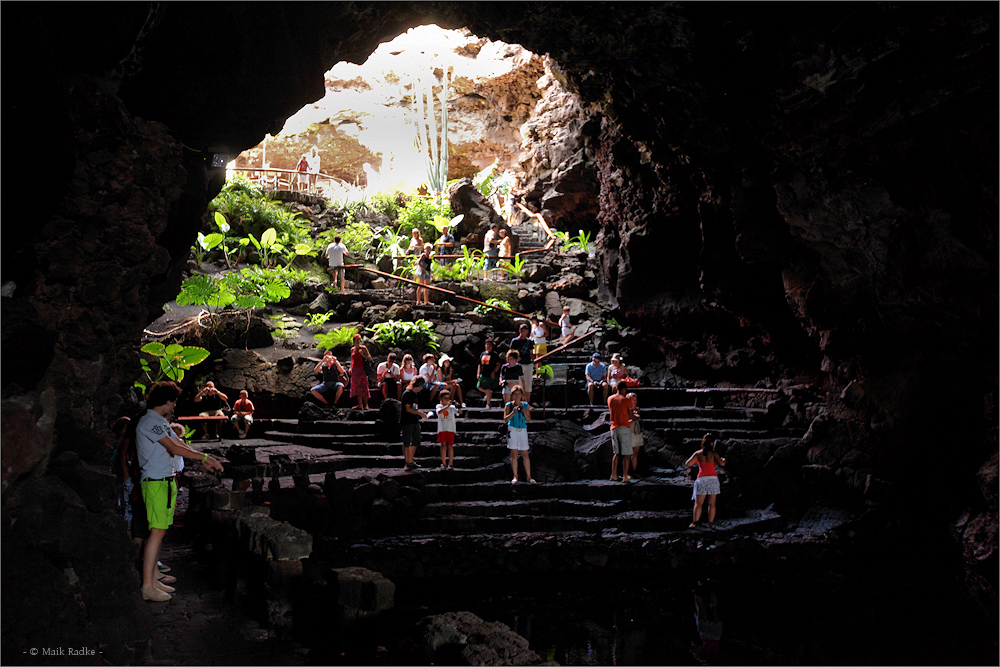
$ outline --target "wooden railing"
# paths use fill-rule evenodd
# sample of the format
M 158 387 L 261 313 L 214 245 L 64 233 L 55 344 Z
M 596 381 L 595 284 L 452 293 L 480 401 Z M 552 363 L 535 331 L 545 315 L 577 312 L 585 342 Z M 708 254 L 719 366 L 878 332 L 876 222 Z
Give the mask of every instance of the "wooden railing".
M 230 171 L 245 173 L 252 182 L 257 183 L 266 189 L 283 190 L 302 192 L 316 192 L 324 181 L 346 184 L 342 179 L 319 172 L 302 171 L 274 168 L 234 168 Z

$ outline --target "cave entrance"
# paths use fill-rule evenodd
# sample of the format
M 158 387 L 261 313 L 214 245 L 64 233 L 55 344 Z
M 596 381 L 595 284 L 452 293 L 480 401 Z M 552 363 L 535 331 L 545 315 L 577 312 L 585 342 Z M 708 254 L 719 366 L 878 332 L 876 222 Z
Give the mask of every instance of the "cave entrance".
M 241 153 L 229 166 L 249 170 L 256 168 L 296 171 L 306 154 L 317 147 L 320 177 L 316 183 L 289 173 L 286 184 L 292 190 L 308 184 L 309 190 L 335 200 L 345 184 L 363 187 L 370 192 L 397 190 L 405 192 L 428 186 L 429 174 L 437 166 L 432 160 L 447 161 L 445 181 L 473 176 L 496 161 L 501 170 L 518 166 L 522 127 L 540 96 L 536 82 L 545 72 L 544 59 L 520 46 L 479 37 L 466 28 L 450 30 L 431 24 L 411 28 L 389 41 L 381 43 L 362 64 L 341 61 L 325 73 L 323 97 L 290 116 L 276 136 L 267 135 L 260 144 Z M 446 157 L 440 136 L 446 126 L 448 145 Z M 282 171 L 261 174 L 262 179 L 282 178 Z M 442 100 L 446 100 L 447 113 L 442 112 Z M 246 172 L 256 178 L 258 171 Z

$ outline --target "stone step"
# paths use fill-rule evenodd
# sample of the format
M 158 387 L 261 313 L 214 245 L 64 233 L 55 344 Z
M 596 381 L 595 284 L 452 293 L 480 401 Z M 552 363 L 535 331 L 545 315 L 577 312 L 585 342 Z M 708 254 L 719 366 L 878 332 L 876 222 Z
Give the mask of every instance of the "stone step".
M 586 572 L 599 570 L 628 572 L 683 567 L 699 567 L 774 558 L 749 535 L 771 532 L 785 528 L 786 520 L 771 510 L 753 510 L 744 516 L 718 519 L 715 531 L 702 528 L 689 529 L 690 515 L 683 512 L 677 528 L 659 531 L 634 530 L 643 517 L 625 517 L 621 526 L 608 527 L 598 531 L 574 530 L 540 533 L 532 531 L 520 532 L 441 534 L 415 534 L 365 540 L 347 548 L 347 558 L 351 565 L 370 568 L 390 578 L 490 576 L 498 572 L 529 573 L 572 571 Z M 792 533 L 781 545 L 783 554 L 799 548 L 816 551 L 815 540 L 799 539 Z M 667 524 L 670 520 L 667 515 L 655 519 Z
M 609 516 L 597 516 L 510 514 L 502 516 L 465 516 L 459 515 L 419 518 L 408 527 L 409 533 L 415 535 L 445 534 L 449 535 L 478 534 L 522 533 L 526 532 L 545 533 L 576 531 L 591 533 L 600 533 L 609 529 L 616 529 L 623 532 L 675 531 L 684 529 L 691 521 L 690 509 L 658 512 L 651 511 L 622 513 Z
M 425 487 L 425 493 L 429 502 L 500 502 L 514 500 L 568 500 L 584 502 L 605 502 L 628 501 L 631 506 L 642 507 L 675 508 L 691 502 L 691 481 L 681 478 L 647 478 L 631 483 L 615 482 L 606 479 L 569 482 L 545 482 L 532 485 L 524 483 L 511 484 L 509 463 L 502 463 L 491 467 L 503 474 L 503 478 L 467 484 L 448 484 L 429 481 Z
M 423 518 L 438 517 L 503 517 L 511 515 L 608 517 L 620 511 L 623 500 L 606 502 L 569 500 L 554 498 L 540 498 L 525 500 L 480 501 L 462 501 L 430 503 L 420 510 Z
M 379 423 L 372 421 L 311 421 L 300 423 L 297 433 L 302 435 L 315 434 L 338 436 L 342 435 L 373 434 L 379 433 L 381 429 Z M 503 411 L 495 408 L 489 412 L 477 411 L 473 417 L 460 416 L 456 421 L 457 432 L 496 432 L 502 420 Z M 547 431 L 556 425 L 556 421 L 533 418 L 528 429 L 532 431 Z M 420 422 L 422 433 L 437 432 L 437 418 L 426 418 Z M 281 433 L 286 431 L 275 430 L 271 433 Z

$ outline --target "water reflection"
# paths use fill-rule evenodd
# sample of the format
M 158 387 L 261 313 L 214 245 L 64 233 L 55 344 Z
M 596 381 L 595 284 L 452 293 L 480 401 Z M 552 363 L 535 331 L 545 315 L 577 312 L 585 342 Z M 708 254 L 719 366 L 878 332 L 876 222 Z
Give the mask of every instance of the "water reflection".
M 694 615 L 697 631 L 701 641 L 700 645 L 695 644 L 693 653 L 696 659 L 703 664 L 718 664 L 720 652 L 720 647 L 723 631 L 723 624 L 720 614 L 715 582 L 710 580 L 699 580 L 694 590 Z

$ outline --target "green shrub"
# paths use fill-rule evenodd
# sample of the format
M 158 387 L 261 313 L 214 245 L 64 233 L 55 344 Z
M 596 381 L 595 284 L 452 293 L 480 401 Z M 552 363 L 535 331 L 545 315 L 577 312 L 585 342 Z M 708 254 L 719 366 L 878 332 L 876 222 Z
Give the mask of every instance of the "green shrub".
M 406 202 L 402 209 L 400 209 L 398 219 L 399 225 L 397 233 L 409 237 L 413 229 L 417 228 L 425 242 L 433 242 L 439 234 L 438 229 L 433 222 L 435 218 L 444 218 L 445 222 L 451 219 L 450 203 L 444 202 L 440 207 L 432 197 L 416 196 Z
M 506 301 L 494 298 L 490 298 L 486 300 L 487 306 L 479 305 L 474 308 L 472 311 L 485 316 L 492 315 L 509 318 L 513 317 L 512 313 L 502 311 L 487 307 L 488 306 L 496 306 L 508 310 L 512 310 L 512 307 L 510 303 Z
M 350 347 L 353 343 L 353 336 L 359 333 L 358 328 L 342 326 L 328 333 L 316 334 L 314 337 L 317 347 L 321 349 L 331 350 L 344 347 Z
M 373 340 L 387 347 L 408 347 L 420 349 L 427 348 L 438 351 L 440 338 L 436 333 L 432 323 L 421 318 L 413 322 L 390 320 L 386 322 L 373 325 L 369 330 L 373 332 Z

